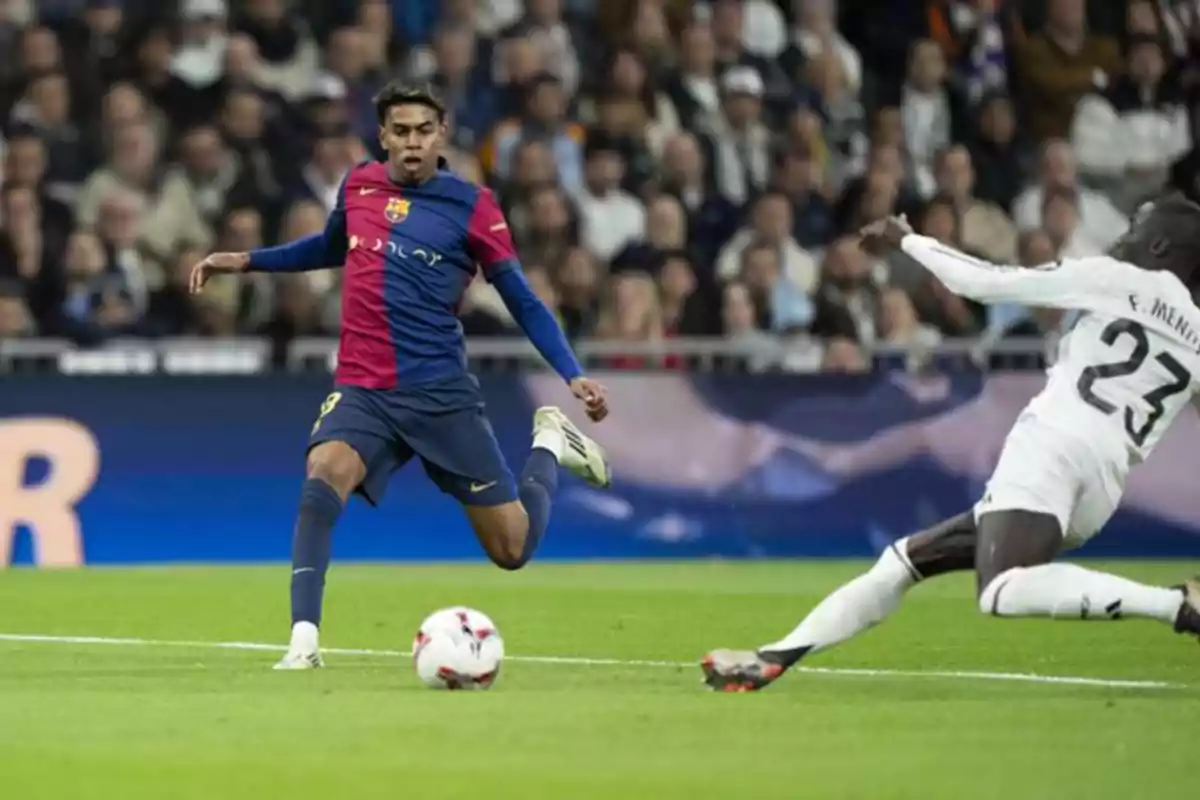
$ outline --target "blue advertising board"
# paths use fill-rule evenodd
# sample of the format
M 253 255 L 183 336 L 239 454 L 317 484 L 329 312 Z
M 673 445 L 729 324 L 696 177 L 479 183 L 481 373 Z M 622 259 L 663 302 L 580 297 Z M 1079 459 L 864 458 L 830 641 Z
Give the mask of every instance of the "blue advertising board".
M 867 556 L 898 537 L 969 507 L 978 496 L 1016 414 L 1041 385 L 1041 375 L 1021 373 L 982 375 L 758 376 L 611 373 L 600 376 L 610 390 L 614 415 L 589 431 L 608 448 L 616 484 L 605 493 L 564 478 L 540 559 Z M 330 386 L 326 377 L 281 375 L 249 377 L 6 377 L 0 387 L 0 563 L 53 565 L 271 561 L 287 559 L 308 431 Z M 1187 413 L 1148 462 L 1133 472 L 1121 511 L 1086 551 L 1096 556 L 1200 556 L 1200 493 L 1195 490 L 1193 453 L 1200 451 L 1200 419 Z M 461 510 L 413 465 L 398 473 L 380 509 L 353 500 L 335 535 L 335 557 L 356 560 L 449 560 L 482 558 Z M 490 417 L 515 472 L 526 455 L 533 408 L 550 402 L 575 410 L 567 390 L 553 375 L 489 376 L 483 382 Z

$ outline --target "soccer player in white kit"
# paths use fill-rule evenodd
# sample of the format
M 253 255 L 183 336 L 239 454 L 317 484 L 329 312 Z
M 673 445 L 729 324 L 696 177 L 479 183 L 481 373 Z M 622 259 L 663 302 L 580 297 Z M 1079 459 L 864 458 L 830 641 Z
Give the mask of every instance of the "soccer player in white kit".
M 950 572 L 975 569 L 980 612 L 1002 617 L 1037 616 L 1070 619 L 1152 618 L 1172 625 L 1177 632 L 1200 636 L 1200 578 L 1169 588 L 1149 586 L 1072 564 L 1051 562 L 1061 552 L 1084 544 L 1108 521 L 1119 503 L 1129 469 L 1149 456 L 1165 431 L 1200 387 L 1200 207 L 1178 194 L 1142 206 L 1128 231 L 1106 256 L 1065 260 L 1034 269 L 992 265 L 913 232 L 903 218 L 889 218 L 863 229 L 861 246 L 876 255 L 898 248 L 922 264 L 955 293 L 986 303 L 1008 302 L 1083 311 L 1082 317 L 1062 342 L 1044 390 L 1027 405 L 1010 432 L 982 499 L 968 512 L 890 545 L 871 569 L 828 595 L 787 637 L 753 651 L 714 650 L 701 661 L 707 684 L 716 690 L 752 691 L 770 684 L 803 657 L 845 641 L 886 618 L 898 608 L 905 592 L 919 581 Z

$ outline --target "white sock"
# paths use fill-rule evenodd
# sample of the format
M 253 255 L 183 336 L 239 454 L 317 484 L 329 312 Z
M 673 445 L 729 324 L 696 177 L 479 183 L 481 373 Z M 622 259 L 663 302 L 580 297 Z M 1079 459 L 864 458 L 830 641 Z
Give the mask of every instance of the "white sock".
M 556 461 L 561 461 L 562 454 L 564 446 L 564 437 L 558 431 L 550 429 L 542 429 L 536 433 L 533 439 L 532 447 L 544 449 L 548 451 L 555 457 Z
M 1007 617 L 1042 616 L 1064 619 L 1119 619 L 1123 616 L 1150 618 L 1173 624 L 1183 602 L 1184 596 L 1179 590 L 1148 586 L 1117 576 L 1091 570 L 1069 563 L 1053 563 L 1033 567 L 1013 568 L 999 575 L 985 588 L 980 597 L 981 612 Z
M 879 623 L 898 608 L 906 590 L 917 582 L 916 574 L 906 556 L 906 540 L 901 540 L 886 549 L 872 568 L 836 590 L 819 603 L 789 635 L 779 641 L 760 647 L 759 651 L 788 651 L 800 649 L 813 652 L 838 644 Z
M 307 653 L 317 652 L 319 648 L 319 634 L 317 626 L 310 622 L 302 621 L 293 625 L 290 647 L 292 651 Z

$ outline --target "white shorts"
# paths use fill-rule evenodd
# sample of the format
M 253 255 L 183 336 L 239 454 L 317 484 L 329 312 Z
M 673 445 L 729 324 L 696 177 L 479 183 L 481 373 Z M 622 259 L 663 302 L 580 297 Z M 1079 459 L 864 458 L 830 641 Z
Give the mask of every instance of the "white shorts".
M 1051 514 L 1057 518 L 1064 534 L 1064 546 L 1068 549 L 1082 546 L 1106 524 L 1118 506 L 1123 492 L 1128 461 L 1124 452 L 1105 455 L 1102 448 L 1080 436 L 1072 436 L 1048 427 L 1030 415 L 1022 414 L 1007 437 L 997 466 L 988 483 L 983 499 L 976 504 L 974 511 L 976 520 L 984 513 L 1005 510 L 1020 510 Z

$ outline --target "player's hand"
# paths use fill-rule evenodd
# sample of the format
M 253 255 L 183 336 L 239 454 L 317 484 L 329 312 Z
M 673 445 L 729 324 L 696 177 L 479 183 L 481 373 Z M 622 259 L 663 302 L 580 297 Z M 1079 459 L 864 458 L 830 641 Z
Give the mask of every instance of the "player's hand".
M 899 248 L 904 237 L 914 232 L 903 215 L 888 217 L 865 226 L 860 232 L 860 247 L 869 254 L 876 256 L 881 256 Z
M 570 387 L 573 394 L 585 403 L 587 416 L 594 422 L 599 422 L 607 416 L 608 408 L 605 396 L 605 387 L 599 383 L 586 377 L 577 377 L 570 382 Z
M 207 282 L 213 275 L 242 272 L 249 266 L 249 253 L 226 252 L 211 254 L 193 268 L 190 276 L 189 285 L 190 293 L 195 294 L 200 293 Z

